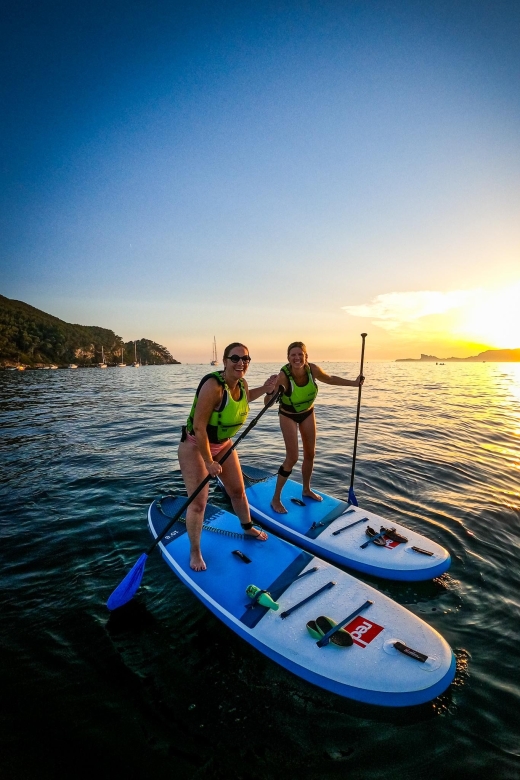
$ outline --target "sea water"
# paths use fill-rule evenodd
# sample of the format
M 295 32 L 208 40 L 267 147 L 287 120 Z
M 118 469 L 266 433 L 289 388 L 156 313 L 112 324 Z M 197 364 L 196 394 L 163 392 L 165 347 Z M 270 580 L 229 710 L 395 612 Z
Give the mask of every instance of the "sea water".
M 156 552 L 149 558 L 140 590 L 130 606 L 110 615 L 104 602 L 151 541 L 146 518 L 148 503 L 161 494 L 182 490 L 176 448 L 198 381 L 210 368 L 204 365 L 152 366 L 126 369 L 0 372 L 1 476 L 0 608 L 1 652 L 0 777 L 5 778 L 230 778 L 470 778 L 492 773 L 495 778 L 520 778 L 520 620 L 520 364 L 367 363 L 363 390 L 355 486 L 359 505 L 432 538 L 450 550 L 453 566 L 442 578 L 426 583 L 397 583 L 362 577 L 429 623 L 447 639 L 457 656 L 457 677 L 447 693 L 422 707 L 399 709 L 374 708 L 343 699 L 300 680 L 261 655 L 212 616 L 176 578 Z M 318 444 L 313 487 L 346 499 L 349 482 L 358 390 L 321 385 L 317 403 Z M 285 452 L 273 409 L 240 445 L 240 457 L 248 463 L 277 470 Z M 251 364 L 248 379 L 253 387 L 280 366 Z M 322 364 L 325 371 L 352 378 L 358 374 L 357 364 Z M 211 500 L 226 507 L 224 496 L 212 488 Z

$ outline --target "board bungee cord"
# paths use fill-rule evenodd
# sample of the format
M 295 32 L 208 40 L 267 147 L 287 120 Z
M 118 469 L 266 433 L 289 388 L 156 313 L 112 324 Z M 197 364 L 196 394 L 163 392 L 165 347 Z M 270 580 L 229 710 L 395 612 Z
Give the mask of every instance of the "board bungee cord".
M 248 535 L 212 526 L 206 523 L 202 523 L 202 529 L 215 533 L 234 538 L 241 539 L 246 539 L 250 538 Z M 162 507 L 162 501 L 166 499 L 174 499 L 178 497 L 173 494 L 165 494 L 156 501 L 156 505 L 163 516 L 170 520 L 174 520 L 174 517 L 165 513 Z M 176 521 L 186 525 L 186 519 L 183 517 L 178 517 Z

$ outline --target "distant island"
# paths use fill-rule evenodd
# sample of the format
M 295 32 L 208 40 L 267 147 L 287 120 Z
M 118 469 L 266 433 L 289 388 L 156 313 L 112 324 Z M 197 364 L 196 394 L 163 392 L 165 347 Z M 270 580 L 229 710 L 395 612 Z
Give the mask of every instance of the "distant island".
M 419 359 L 412 358 L 398 359 L 394 362 L 520 362 L 520 348 L 516 349 L 488 350 L 477 355 L 464 358 L 453 357 L 445 358 L 440 358 L 430 355 L 422 354 Z
M 115 365 L 122 362 L 122 353 L 126 363 L 132 363 L 136 350 L 138 361 L 142 364 L 179 364 L 165 347 L 149 339 L 142 338 L 136 341 L 124 342 L 122 338 L 110 330 L 94 326 L 86 326 L 70 324 L 20 301 L 9 299 L 0 295 L 0 367 L 6 368 L 15 365 L 37 368 L 46 365 L 66 366 L 70 364 L 87 367 L 96 365 L 102 361 L 102 355 L 107 365 Z

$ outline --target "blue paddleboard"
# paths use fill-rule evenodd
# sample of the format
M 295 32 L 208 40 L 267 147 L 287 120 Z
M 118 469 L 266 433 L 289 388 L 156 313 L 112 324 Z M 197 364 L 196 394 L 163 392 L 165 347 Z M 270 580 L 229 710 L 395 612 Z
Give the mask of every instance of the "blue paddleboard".
M 421 581 L 438 577 L 448 569 L 451 563 L 451 557 L 446 549 L 416 532 L 359 507 L 350 506 L 345 502 L 318 491 L 323 500 L 319 502 L 302 496 L 302 485 L 289 479 L 283 489 L 282 500 L 288 514 L 278 514 L 270 506 L 276 483 L 276 475 L 262 469 L 242 465 L 246 490 L 252 517 L 267 529 L 276 533 L 300 547 L 320 557 L 367 574 L 392 580 L 411 581 Z M 399 541 L 383 535 L 384 546 L 376 545 L 373 541 L 364 546 L 368 540 L 367 527 L 379 534 L 382 527 L 394 529 L 406 541 Z
M 208 568 L 203 572 L 193 572 L 189 566 L 189 541 L 184 522 L 177 521 L 158 544 L 165 561 L 186 586 L 224 623 L 254 647 L 289 671 L 322 688 L 355 700 L 377 705 L 400 707 L 424 703 L 441 694 L 452 682 L 455 672 L 455 658 L 448 644 L 436 631 L 410 612 L 373 588 L 307 552 L 273 535 L 264 543 L 243 536 L 236 516 L 208 504 L 202 534 L 202 553 Z M 321 648 L 305 627 L 308 621 L 315 621 L 318 616 L 328 616 L 338 623 L 349 617 L 346 626 L 354 642 L 348 648 L 331 643 Z M 151 504 L 148 515 L 149 527 L 154 538 L 159 537 L 186 498 L 165 497 Z M 276 611 L 255 602 L 245 594 L 250 584 L 267 591 L 279 607 Z

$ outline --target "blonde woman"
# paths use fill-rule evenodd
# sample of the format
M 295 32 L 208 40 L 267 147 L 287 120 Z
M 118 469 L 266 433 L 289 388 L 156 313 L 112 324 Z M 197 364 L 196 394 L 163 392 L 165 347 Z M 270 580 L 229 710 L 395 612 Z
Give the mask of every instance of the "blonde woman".
M 289 345 L 287 352 L 288 363 L 282 368 L 274 383 L 274 388 L 266 396 L 272 395 L 280 385 L 286 389 L 281 397 L 279 409 L 279 420 L 286 448 L 286 454 L 284 462 L 278 471 L 277 482 L 271 505 L 276 513 L 288 513 L 281 500 L 282 490 L 294 467 L 298 460 L 299 453 L 298 442 L 298 430 L 301 438 L 303 450 L 302 475 L 303 487 L 302 495 L 320 502 L 322 497 L 314 492 L 310 485 L 314 462 L 316 441 L 316 428 L 314 404 L 318 391 L 318 380 L 328 385 L 356 387 L 363 383 L 364 377 L 360 374 L 354 381 L 325 373 L 318 365 L 308 362 L 307 348 L 303 342 L 294 342 Z

